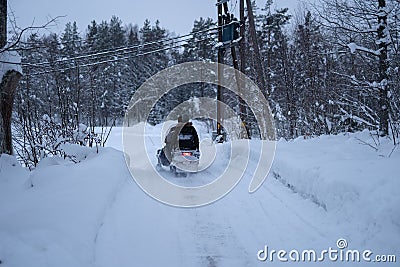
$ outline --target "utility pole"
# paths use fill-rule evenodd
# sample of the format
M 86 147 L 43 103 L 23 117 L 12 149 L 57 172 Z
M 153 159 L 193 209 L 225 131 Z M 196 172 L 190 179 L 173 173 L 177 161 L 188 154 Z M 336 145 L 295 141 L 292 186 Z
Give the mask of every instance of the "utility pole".
M 230 48 L 232 58 L 233 66 L 237 71 L 241 70 L 244 74 L 245 70 L 245 27 L 244 4 L 244 0 L 240 0 L 240 23 L 229 13 L 228 6 L 229 0 L 217 0 L 218 14 L 218 40 L 219 44 L 218 49 L 218 63 L 223 64 L 224 62 L 224 56 L 227 48 Z M 238 100 L 240 117 L 247 134 L 247 138 L 251 137 L 246 118 L 246 111 L 245 104 L 240 97 L 241 93 L 244 88 L 243 82 L 235 72 L 235 76 L 239 94 Z M 217 136 L 223 135 L 221 124 L 222 120 L 222 116 L 220 108 L 220 101 L 222 101 L 222 95 L 220 83 L 223 72 L 221 65 L 219 65 L 218 69 L 217 108 Z M 240 67 L 235 46 L 240 45 L 239 51 L 241 59 L 240 62 Z
M 244 9 L 245 9 L 245 0 L 240 0 L 240 23 L 229 13 L 228 6 L 229 0 L 217 0 L 218 16 L 218 40 L 219 44 L 218 49 L 218 63 L 223 64 L 226 48 L 230 48 L 231 55 L 234 68 L 244 73 L 246 72 L 246 56 L 245 52 L 246 48 L 245 34 L 246 20 Z M 267 87 L 267 84 L 259 47 L 258 42 L 253 11 L 252 9 L 251 0 L 246 0 L 249 24 L 250 42 L 254 52 L 255 64 L 257 78 L 257 82 L 266 98 L 268 98 L 270 92 Z M 240 118 L 247 133 L 247 137 L 251 139 L 250 128 L 247 119 L 247 113 L 246 105 L 240 96 L 245 89 L 243 82 L 237 74 L 235 76 L 239 92 L 239 106 Z M 222 78 L 223 72 L 222 68 L 219 64 L 218 69 L 218 79 L 217 98 L 218 102 L 217 107 L 217 135 L 223 134 L 221 124 L 222 120 L 222 116 L 220 108 L 220 101 L 222 101 L 221 87 L 220 83 Z M 240 67 L 235 46 L 239 45 Z M 239 28 L 239 35 L 236 33 Z
M 240 0 L 240 24 L 241 22 L 240 31 L 240 35 L 242 38 L 240 42 L 239 48 L 240 58 L 240 71 L 245 74 L 246 63 L 245 52 L 245 43 L 246 45 L 245 38 L 245 26 L 244 5 L 244 0 Z
M 243 82 L 240 78 L 235 71 L 235 76 L 239 94 L 238 100 L 239 106 L 239 115 L 247 134 L 247 138 L 251 139 L 250 131 L 249 131 L 246 118 L 244 102 L 243 101 L 240 97 L 241 91 L 242 91 L 244 86 Z M 243 16 L 241 14 L 241 22 L 243 25 L 240 26 L 240 33 L 239 35 L 241 39 L 239 45 L 243 48 L 240 53 L 241 53 L 241 60 L 245 58 L 244 51 L 244 36 L 245 38 L 244 29 L 244 6 L 243 7 Z M 235 69 L 239 71 L 243 68 L 244 71 L 244 66 L 242 63 L 240 68 L 239 65 L 237 57 L 236 49 L 234 45 L 233 45 L 229 48 L 231 49 L 231 53 L 233 65 Z M 228 24 L 232 21 L 228 10 L 228 4 L 224 2 L 224 10 L 226 15 L 227 13 L 227 19 L 226 23 L 228 23 Z M 244 4 L 243 0 L 240 1 L 245 5 Z M 240 137 L 243 137 L 242 133 Z M 242 18 L 243 17 L 243 21 Z
M 244 7 L 245 5 L 244 0 L 240 0 L 240 34 L 241 38 L 239 45 L 240 65 L 240 69 L 241 73 L 245 74 L 246 70 L 246 56 L 245 52 L 246 46 L 246 39 L 245 32 L 246 24 L 244 12 Z M 248 138 L 250 139 L 251 137 L 250 130 L 247 117 L 245 104 L 243 99 L 239 97 L 239 108 L 240 116 L 246 130 Z M 240 80 L 239 89 L 239 96 L 242 91 L 244 86 L 243 87 L 243 82 L 244 81 Z
M 262 92 L 263 90 L 264 95 L 267 99 L 270 93 L 267 88 L 266 83 L 265 73 L 263 69 L 263 66 L 261 58 L 261 54 L 259 49 L 257 36 L 256 32 L 254 16 L 251 3 L 251 0 L 246 0 L 248 14 L 249 24 L 249 30 L 251 41 L 251 42 L 255 55 L 254 57 L 256 62 L 255 67 L 256 69 L 258 85 L 262 87 Z
M 219 62 L 217 74 L 218 75 L 217 96 L 217 136 L 221 136 L 222 134 L 221 122 L 222 122 L 221 114 L 221 110 L 220 103 L 222 100 L 221 95 L 222 97 L 221 90 L 222 90 L 221 81 L 221 80 L 222 71 L 220 63 L 221 64 L 225 63 L 223 59 L 225 50 L 223 48 L 219 48 L 218 51 L 218 64 Z M 218 20 L 218 42 L 221 43 L 222 41 L 222 27 L 223 23 L 222 8 L 222 4 L 218 3 L 217 2 Z

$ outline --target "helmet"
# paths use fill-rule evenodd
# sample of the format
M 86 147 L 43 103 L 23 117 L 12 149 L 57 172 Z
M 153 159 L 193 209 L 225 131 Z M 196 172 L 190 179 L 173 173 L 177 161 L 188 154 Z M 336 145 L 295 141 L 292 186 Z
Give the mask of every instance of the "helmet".
M 187 114 L 183 114 L 181 117 L 182 121 L 181 122 L 185 123 L 189 122 L 189 116 Z

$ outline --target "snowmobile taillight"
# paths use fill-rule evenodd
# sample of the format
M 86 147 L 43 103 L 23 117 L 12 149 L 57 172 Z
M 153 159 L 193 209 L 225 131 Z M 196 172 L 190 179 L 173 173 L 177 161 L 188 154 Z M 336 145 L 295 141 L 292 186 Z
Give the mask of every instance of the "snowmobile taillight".
M 192 152 L 182 152 L 182 155 L 185 156 L 192 156 Z

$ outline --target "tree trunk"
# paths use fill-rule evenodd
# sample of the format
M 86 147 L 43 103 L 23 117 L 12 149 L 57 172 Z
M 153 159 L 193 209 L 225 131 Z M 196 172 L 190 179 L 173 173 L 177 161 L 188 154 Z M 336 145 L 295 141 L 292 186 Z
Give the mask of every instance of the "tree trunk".
M 1 114 L 0 123 L 0 154 L 3 153 L 12 154 L 12 146 L 11 123 L 12 109 L 13 107 L 15 91 L 22 74 L 15 70 L 10 70 L 5 73 L 3 77 L 0 77 L 1 81 L 0 86 L 0 110 Z M 0 0 L 0 49 L 4 48 L 7 43 L 7 0 Z
M 12 145 L 11 122 L 12 113 L 15 91 L 18 85 L 20 79 L 22 75 L 18 72 L 14 70 L 11 70 L 6 72 L 2 79 L 0 86 L 0 109 L 1 113 L 0 124 L 0 153 L 12 154 Z
M 380 136 L 387 136 L 388 134 L 389 115 L 388 100 L 388 76 L 387 72 L 388 66 L 388 58 L 387 53 L 389 41 L 388 40 L 389 36 L 387 36 L 388 32 L 387 25 L 387 14 L 385 10 L 386 4 L 386 0 L 378 0 L 379 2 L 378 28 L 377 30 L 378 38 L 377 42 L 379 46 L 380 53 L 379 60 L 379 75 L 380 79 L 379 84 L 379 117 L 380 121 L 379 128 L 379 132 Z
M 7 42 L 7 0 L 0 0 L 0 48 L 6 47 L 5 46 Z

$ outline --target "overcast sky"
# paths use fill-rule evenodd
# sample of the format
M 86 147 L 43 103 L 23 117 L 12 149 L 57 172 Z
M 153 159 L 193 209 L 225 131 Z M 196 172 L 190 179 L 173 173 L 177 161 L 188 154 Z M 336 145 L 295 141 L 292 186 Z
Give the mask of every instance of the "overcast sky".
M 118 16 L 125 24 L 132 23 L 137 24 L 141 26 L 146 18 L 150 19 L 152 23 L 158 18 L 162 26 L 173 32 L 181 35 L 189 32 L 192 28 L 194 20 L 200 17 L 209 17 L 216 18 L 216 0 L 128 0 L 68 0 L 64 1 L 50 0 L 8 0 L 8 6 L 9 10 L 14 12 L 18 27 L 22 28 L 33 24 L 40 25 L 57 16 L 67 16 L 64 18 L 59 19 L 59 24 L 49 30 L 56 32 L 61 32 L 64 28 L 66 22 L 71 21 L 76 21 L 80 32 L 84 33 L 88 24 L 94 19 L 98 22 L 105 20 L 109 21 L 112 15 Z M 276 0 L 279 7 L 288 7 L 292 9 L 296 8 L 299 0 Z M 231 10 L 239 11 L 239 4 L 237 0 L 231 0 L 229 5 Z M 257 0 L 258 7 L 264 7 L 266 0 Z

